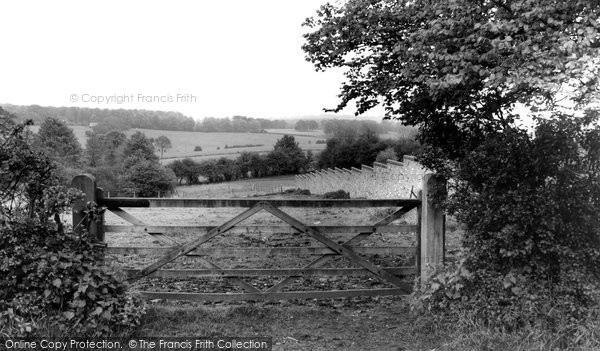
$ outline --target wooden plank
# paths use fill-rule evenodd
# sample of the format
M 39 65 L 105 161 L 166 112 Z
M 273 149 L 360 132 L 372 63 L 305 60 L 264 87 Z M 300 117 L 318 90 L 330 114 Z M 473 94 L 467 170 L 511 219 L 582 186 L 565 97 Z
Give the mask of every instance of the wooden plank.
M 214 258 L 229 257 L 241 257 L 255 255 L 265 256 L 276 255 L 337 255 L 334 251 L 326 247 L 260 247 L 232 248 L 224 247 L 206 248 L 197 248 L 189 252 L 186 256 L 210 256 Z M 351 246 L 347 246 L 357 253 L 369 255 L 415 255 L 417 248 L 415 247 L 393 246 L 375 246 L 371 247 Z M 105 252 L 111 254 L 165 254 L 174 247 L 107 247 Z
M 239 223 L 263 209 L 262 203 L 258 203 L 257 205 L 241 213 L 227 222 L 196 239 L 188 243 L 172 249 L 163 257 L 156 262 L 145 268 L 141 271 L 139 276 L 132 278 L 135 279 L 140 278 L 151 273 L 180 256 L 185 255 L 203 243 L 218 235 L 223 233 L 232 228 Z
M 285 292 L 263 293 L 196 293 L 174 292 L 151 292 L 143 291 L 139 292 L 140 296 L 145 299 L 158 299 L 173 300 L 196 301 L 228 301 L 257 300 L 273 300 L 296 299 L 312 299 L 335 298 L 343 298 L 359 296 L 379 296 L 402 295 L 407 293 L 402 289 L 392 288 L 386 289 L 363 289 L 341 290 L 319 291 L 303 291 Z
M 173 226 L 127 225 L 106 225 L 106 232 L 131 233 L 152 233 L 175 234 L 204 234 L 217 227 L 215 226 Z M 392 233 L 413 233 L 417 231 L 417 225 L 399 225 L 347 226 L 324 225 L 320 226 L 308 226 L 323 233 L 359 233 L 363 232 Z M 259 231 L 263 233 L 284 233 L 289 232 L 292 227 L 288 225 L 257 225 L 253 226 L 236 226 L 235 230 L 255 231 Z M 298 232 L 296 229 L 292 232 Z
M 303 267 L 304 269 L 310 268 L 314 268 L 322 266 L 338 254 L 329 254 L 320 257 L 312 261 Z M 278 292 L 286 286 L 290 284 L 295 281 L 295 277 L 287 277 L 282 280 L 268 289 L 267 288 L 267 292 Z M 372 233 L 361 233 L 342 244 L 344 246 L 349 246 L 352 244 L 356 244 L 365 239 L 369 237 Z
M 132 224 L 138 226 L 146 226 L 146 223 L 138 219 L 137 218 L 118 207 L 108 207 L 108 211 L 112 212 L 113 213 L 119 217 Z
M 410 285 L 394 275 L 383 270 L 379 267 L 364 259 L 356 253 L 347 247 L 339 244 L 326 237 L 319 232 L 308 227 L 279 209 L 273 207 L 269 204 L 265 204 L 264 209 L 299 230 L 309 235 L 330 248 L 337 253 L 347 258 L 352 262 L 366 269 L 383 280 L 386 281 L 403 290 L 407 293 L 410 293 L 411 287 Z
M 254 199 L 250 198 L 228 199 L 190 199 L 168 198 L 106 198 L 100 200 L 100 204 L 109 208 L 126 207 L 201 207 L 209 208 L 220 207 L 252 207 L 262 202 L 268 203 L 275 207 L 294 207 L 309 208 L 338 207 L 343 208 L 356 207 L 360 208 L 373 207 L 396 207 L 411 206 L 415 207 L 419 204 L 419 200 L 415 199 L 320 199 L 316 200 L 312 199 Z
M 254 286 L 236 277 L 232 276 L 228 279 L 245 290 L 250 293 L 257 293 L 262 292 Z M 210 268 L 207 270 L 211 271 L 215 271 L 224 270 L 219 266 L 207 260 L 202 258 L 198 258 L 197 260 L 199 260 L 204 266 Z M 157 271 L 153 272 L 156 273 Z
M 296 277 L 309 276 L 323 276 L 334 277 L 361 276 L 370 275 L 372 273 L 362 268 L 309 268 L 261 269 L 248 268 L 224 269 L 215 266 L 211 269 L 158 270 L 147 276 L 150 277 L 175 278 L 223 277 L 249 277 L 272 276 L 292 276 Z M 405 276 L 415 274 L 416 270 L 414 266 L 409 266 L 405 267 L 383 267 L 382 269 L 392 274 Z M 125 273 L 132 276 L 139 274 L 140 270 L 130 269 L 123 269 Z
M 374 227 L 387 226 L 392 222 L 395 220 L 402 218 L 405 214 L 409 212 L 417 206 L 406 206 L 404 207 L 399 209 L 393 213 L 381 220 L 374 224 Z M 415 226 L 411 226 L 412 228 L 417 227 Z
M 255 292 L 260 292 L 260 290 L 240 279 L 235 278 L 228 279 L 248 292 L 254 293 Z M 165 235 L 158 233 L 152 233 L 151 235 L 158 238 L 159 240 L 168 245 L 174 245 L 179 246 L 180 244 L 175 240 Z M 197 261 L 202 264 L 206 267 L 215 269 L 220 269 L 222 268 L 213 263 L 209 261 L 202 258 L 197 258 Z M 171 247 L 169 248 L 163 248 L 170 251 L 175 248 Z
M 373 226 L 386 225 L 395 220 L 399 218 L 406 213 L 412 209 L 411 206 L 407 206 L 399 209 L 390 215 L 379 221 L 374 224 Z M 322 266 L 336 256 L 336 254 L 329 254 L 320 257 L 312 261 L 308 264 L 302 268 L 314 268 Z M 363 232 L 350 239 L 341 245 L 346 246 L 353 247 L 350 245 L 355 245 L 369 237 L 373 233 L 367 232 Z M 286 286 L 292 283 L 295 279 L 295 277 L 287 277 L 282 280 L 267 290 L 267 292 L 278 292 Z

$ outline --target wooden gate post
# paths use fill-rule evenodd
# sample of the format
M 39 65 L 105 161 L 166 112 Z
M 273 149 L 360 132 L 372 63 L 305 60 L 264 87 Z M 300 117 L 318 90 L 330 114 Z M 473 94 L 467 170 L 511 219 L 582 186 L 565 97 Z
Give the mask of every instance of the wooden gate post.
M 85 193 L 85 199 L 76 201 L 73 205 L 72 214 L 74 231 L 79 234 L 83 233 L 83 229 L 87 229 L 91 240 L 97 240 L 102 242 L 104 238 L 103 220 L 97 221 L 91 221 L 86 216 L 87 204 L 92 202 L 97 204 L 98 197 L 95 178 L 90 174 L 80 174 L 82 175 L 75 176 L 71 183 L 72 187 L 77 189 Z
M 420 265 L 420 272 L 421 282 L 427 281 L 429 277 L 434 270 L 443 266 L 444 262 L 445 222 L 445 217 L 442 209 L 434 203 L 433 199 L 436 192 L 442 199 L 446 194 L 446 182 L 441 176 L 433 174 L 426 174 L 423 179 L 422 193 L 421 216 Z

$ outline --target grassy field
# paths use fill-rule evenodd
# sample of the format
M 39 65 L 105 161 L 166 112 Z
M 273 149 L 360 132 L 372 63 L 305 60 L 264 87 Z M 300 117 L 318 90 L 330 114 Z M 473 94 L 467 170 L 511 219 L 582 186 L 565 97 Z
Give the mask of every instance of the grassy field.
M 137 131 L 142 131 L 148 138 L 156 138 L 163 135 L 171 140 L 172 148 L 165 151 L 162 162 L 167 163 L 177 159 L 189 157 L 199 160 L 216 158 L 220 157 L 235 158 L 242 152 L 251 152 L 266 153 L 272 150 L 276 141 L 286 134 L 293 134 L 302 149 L 315 152 L 325 149 L 326 144 L 316 144 L 316 140 L 323 139 L 321 135 L 317 133 L 301 135 L 294 130 L 277 130 L 273 133 L 210 133 L 154 130 L 144 129 L 132 129 L 125 132 L 128 136 Z M 91 128 L 80 126 L 70 126 L 81 145 L 85 147 L 87 138 L 85 134 Z M 237 145 L 241 146 L 248 145 L 262 145 L 260 146 L 240 147 L 230 148 Z M 30 130 L 37 132 L 39 126 L 33 126 Z M 203 151 L 194 151 L 196 146 L 200 146 Z
M 318 152 L 325 149 L 326 144 L 316 144 L 317 140 L 327 139 L 322 131 L 300 132 L 290 129 L 277 129 L 269 130 L 265 133 L 210 133 L 154 130 L 144 129 L 132 129 L 124 132 L 128 136 L 139 130 L 150 138 L 156 138 L 163 135 L 171 139 L 172 147 L 164 152 L 162 163 L 167 163 L 188 157 L 198 161 L 223 157 L 233 159 L 238 157 L 243 152 L 255 152 L 264 154 L 270 152 L 278 139 L 287 134 L 293 136 L 303 150 Z M 85 147 L 87 138 L 85 134 L 91 128 L 80 126 L 71 126 L 80 144 Z M 398 138 L 400 134 L 394 133 L 387 133 L 379 136 L 383 139 Z M 30 130 L 37 132 L 40 126 L 32 126 Z M 200 146 L 203 151 L 194 151 L 196 146 Z M 255 145 L 255 146 L 231 148 L 233 146 L 244 146 L 246 145 Z

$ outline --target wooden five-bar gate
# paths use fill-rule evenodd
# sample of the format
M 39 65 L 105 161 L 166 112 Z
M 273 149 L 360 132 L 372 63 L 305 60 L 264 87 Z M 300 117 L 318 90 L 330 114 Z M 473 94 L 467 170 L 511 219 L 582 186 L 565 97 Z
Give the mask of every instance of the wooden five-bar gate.
M 425 175 L 420 197 L 416 199 L 269 199 L 247 198 L 225 199 L 137 198 L 105 198 L 101 189 L 96 187 L 94 176 L 85 174 L 75 177 L 72 184 L 85 193 L 85 199 L 76 203 L 73 208 L 73 225 L 78 232 L 86 228 L 91 238 L 103 244 L 106 232 L 135 233 L 145 233 L 162 242 L 169 247 L 104 247 L 105 252 L 111 254 L 162 253 L 162 257 L 142 269 L 126 271 L 130 280 L 136 280 L 146 276 L 187 278 L 218 277 L 229 281 L 242 289 L 244 293 L 213 293 L 161 292 L 142 291 L 141 296 L 150 299 L 167 299 L 209 301 L 258 300 L 300 298 L 322 298 L 408 294 L 412 289 L 412 282 L 403 278 L 415 274 L 423 280 L 431 270 L 443 264 L 444 254 L 444 214 L 432 201 L 432 192 L 440 187 L 441 181 L 433 174 Z M 322 246 L 270 247 L 207 247 L 202 245 L 218 236 L 223 235 L 248 218 L 263 210 L 284 221 L 285 226 L 251 226 L 257 230 L 268 229 L 284 233 L 292 228 L 318 241 Z M 166 208 L 179 207 L 194 208 L 239 207 L 247 209 L 219 226 L 155 226 L 145 223 L 123 209 L 132 208 Z M 308 225 L 284 212 L 281 208 L 350 208 L 395 207 L 395 212 L 371 225 L 334 226 L 330 225 Z M 313 255 L 317 257 L 301 268 L 258 269 L 252 268 L 223 268 L 205 258 L 211 254 L 241 256 L 252 253 L 262 255 Z M 372 275 L 393 288 L 383 288 L 317 291 L 281 291 L 299 278 L 313 275 L 330 277 Z M 414 232 L 416 246 L 358 246 L 374 233 L 395 233 Z M 414 264 L 410 266 L 392 267 L 381 267 L 366 259 L 365 255 L 404 255 L 408 253 L 415 255 Z M 183 256 L 192 256 L 205 268 L 201 269 L 160 269 Z M 280 276 L 284 278 L 268 288 L 262 290 L 247 282 L 243 277 Z M 323 268 L 332 258 L 344 256 L 355 268 Z M 132 224 L 124 226 L 106 225 L 104 219 L 104 209 Z M 415 208 L 418 211 L 416 224 L 391 224 Z M 180 243 L 168 235 L 175 233 L 190 233 L 195 235 L 194 239 L 186 243 Z M 328 233 L 355 233 L 350 239 L 340 243 L 329 238 Z

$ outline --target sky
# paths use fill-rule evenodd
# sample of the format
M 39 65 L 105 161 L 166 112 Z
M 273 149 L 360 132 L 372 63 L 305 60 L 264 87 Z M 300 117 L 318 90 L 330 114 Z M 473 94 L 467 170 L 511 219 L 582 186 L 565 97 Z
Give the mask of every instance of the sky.
M 122 108 L 177 111 L 195 118 L 241 115 L 268 118 L 284 118 L 323 114 L 323 108 L 335 107 L 343 76 L 343 71 L 316 72 L 301 50 L 303 42 L 302 34 L 310 29 L 300 26 L 306 17 L 312 16 L 325 0 L 230 0 L 208 1 L 204 0 L 84 1 L 25 1 L 2 1 L 0 28 L 2 43 L 0 102 L 23 105 L 35 104 L 45 106 L 73 106 L 99 108 Z M 347 108 L 341 114 L 353 114 L 354 110 Z M 368 115 L 382 115 L 381 109 Z

